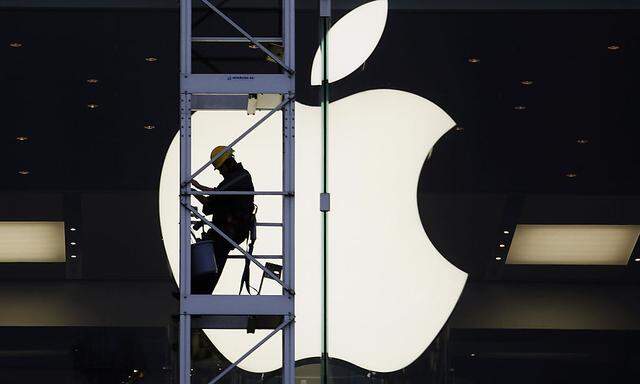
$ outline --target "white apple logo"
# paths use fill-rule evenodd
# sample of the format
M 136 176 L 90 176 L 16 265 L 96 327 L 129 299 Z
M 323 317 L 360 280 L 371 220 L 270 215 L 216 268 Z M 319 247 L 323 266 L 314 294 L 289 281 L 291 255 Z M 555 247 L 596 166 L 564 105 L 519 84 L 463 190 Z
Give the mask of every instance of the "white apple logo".
M 395 90 L 372 90 L 353 95 L 332 103 L 330 109 L 329 160 L 329 188 L 332 198 L 328 234 L 328 325 L 329 355 L 372 371 L 389 372 L 404 368 L 421 355 L 438 333 L 451 313 L 463 289 L 467 275 L 448 262 L 435 248 L 426 235 L 419 217 L 416 195 L 419 175 L 428 153 L 439 138 L 456 124 L 435 104 L 417 95 Z M 319 209 L 319 193 L 321 189 L 321 121 L 319 108 L 297 103 L 296 110 L 296 360 L 320 356 L 321 320 L 321 215 Z M 387 0 L 377 0 L 356 8 L 331 28 L 329 55 L 333 81 L 346 76 L 358 68 L 374 49 L 383 31 L 387 13 Z M 257 190 L 277 190 L 281 188 L 281 120 L 275 115 L 236 146 L 236 156 L 252 174 Z M 192 162 L 195 169 L 205 162 L 212 146 L 231 142 L 246 128 L 266 114 L 262 111 L 248 117 L 245 111 L 196 112 L 192 117 Z M 175 136 L 165 158 L 160 185 L 160 217 L 164 243 L 174 277 L 178 276 L 178 235 L 179 135 Z M 227 359 L 234 361 L 269 332 L 264 330 L 249 334 L 242 330 L 205 330 L 206 334 Z M 275 336 L 240 364 L 241 368 L 254 372 L 272 371 L 281 367 L 281 340 Z M 229 260 L 213 294 L 237 294 L 244 260 Z M 281 239 L 279 228 L 260 228 L 254 254 L 280 254 Z M 281 213 L 280 197 L 257 197 L 259 222 L 279 221 Z M 216 172 L 205 172 L 197 179 L 203 184 L 216 185 L 220 180 Z M 262 294 L 280 294 L 279 285 L 266 283 Z M 353 57 L 344 52 L 353 44 L 368 47 Z M 257 285 L 262 273 L 252 265 L 252 284 Z M 317 74 L 317 54 L 312 74 Z M 334 47 L 342 52 L 342 56 L 333 51 Z

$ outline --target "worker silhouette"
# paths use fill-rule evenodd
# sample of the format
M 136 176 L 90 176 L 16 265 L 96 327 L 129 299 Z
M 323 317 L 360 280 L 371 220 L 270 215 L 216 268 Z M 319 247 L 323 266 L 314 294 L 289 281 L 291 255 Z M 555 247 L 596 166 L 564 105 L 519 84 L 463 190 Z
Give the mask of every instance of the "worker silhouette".
M 249 232 L 253 224 L 254 200 L 254 195 L 224 195 L 202 196 L 195 195 L 196 199 L 203 204 L 203 211 L 205 215 L 213 214 L 212 223 L 233 240 L 237 245 L 248 239 Z M 254 191 L 251 175 L 234 157 L 234 151 L 230 149 L 215 160 L 212 165 L 223 176 L 223 180 L 217 187 L 213 188 L 201 184 L 192 179 L 192 185 L 202 191 Z M 216 263 L 218 268 L 218 272 L 195 277 L 192 277 L 192 294 L 211 294 L 219 279 L 227 260 L 229 252 L 235 248 L 229 242 L 212 229 L 210 228 L 203 236 L 203 240 L 212 240 Z M 212 159 L 226 148 L 225 146 L 216 146 L 212 151 L 210 155 Z

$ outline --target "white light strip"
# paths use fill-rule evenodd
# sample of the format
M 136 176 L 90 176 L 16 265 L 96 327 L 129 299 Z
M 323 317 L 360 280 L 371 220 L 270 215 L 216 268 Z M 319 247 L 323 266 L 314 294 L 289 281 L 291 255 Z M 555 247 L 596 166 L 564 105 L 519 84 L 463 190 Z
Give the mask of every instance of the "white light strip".
M 7 222 L 0 222 L 0 262 L 65 262 L 65 245 L 64 222 L 31 221 L 31 222 L 20 221 L 11 221 Z
M 626 265 L 630 257 L 640 232 L 640 226 L 636 225 L 529 225 L 519 224 L 516 229 L 507 257 L 507 264 L 535 264 L 558 265 Z

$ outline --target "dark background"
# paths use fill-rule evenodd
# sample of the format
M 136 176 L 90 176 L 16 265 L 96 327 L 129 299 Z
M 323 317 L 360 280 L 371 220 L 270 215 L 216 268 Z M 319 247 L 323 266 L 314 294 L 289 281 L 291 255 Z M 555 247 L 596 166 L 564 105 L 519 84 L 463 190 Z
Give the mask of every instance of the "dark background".
M 332 86 L 334 100 L 366 89 L 391 88 L 413 92 L 440 105 L 460 126 L 440 139 L 422 173 L 417 193 L 421 217 L 435 245 L 471 277 L 459 304 L 438 341 L 412 366 L 393 375 L 369 376 L 354 367 L 344 367 L 348 380 L 424 381 L 466 383 L 602 383 L 637 375 L 640 316 L 638 266 L 608 267 L 506 266 L 495 261 L 500 241 L 510 242 L 501 232 L 520 223 L 640 224 L 637 141 L 636 93 L 640 80 L 639 14 L 630 2 L 496 2 L 489 4 L 398 1 L 392 5 L 382 40 L 364 67 Z M 173 314 L 178 311 L 159 229 L 157 191 L 164 153 L 178 128 L 179 19 L 174 1 L 95 2 L 19 1 L 0 1 L 0 110 L 2 118 L 0 134 L 0 220 L 63 220 L 78 227 L 79 258 L 71 264 L 0 264 L 0 381 L 5 382 L 118 382 L 138 368 L 148 373 L 144 382 L 170 382 Z M 310 2 L 301 2 L 297 27 L 298 99 L 307 104 L 317 104 L 317 89 L 309 86 L 310 65 L 318 42 L 317 16 Z M 254 49 L 197 47 L 195 71 L 274 71 Z M 278 35 L 273 2 L 219 1 L 232 17 L 257 35 Z M 229 31 L 213 16 L 196 27 L 195 34 Z M 334 20 L 362 1 L 338 1 Z M 203 360 L 212 359 L 213 347 L 202 342 Z M 29 136 L 28 142 L 16 142 L 16 136 Z M 24 44 L 12 49 L 11 41 Z

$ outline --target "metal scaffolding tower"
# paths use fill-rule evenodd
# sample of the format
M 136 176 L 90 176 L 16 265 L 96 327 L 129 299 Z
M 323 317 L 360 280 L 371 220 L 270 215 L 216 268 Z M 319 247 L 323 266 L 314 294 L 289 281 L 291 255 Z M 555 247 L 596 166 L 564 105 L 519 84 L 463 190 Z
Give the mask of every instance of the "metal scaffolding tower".
M 191 360 L 191 327 L 211 329 L 247 329 L 249 322 L 257 329 L 273 329 L 270 333 L 235 362 L 210 381 L 214 383 L 218 381 L 270 338 L 282 330 L 282 379 L 285 384 L 295 384 L 294 295 L 294 113 L 295 85 L 295 0 L 282 0 L 282 37 L 257 38 L 252 36 L 208 0 L 195 1 L 203 4 L 238 31 L 243 37 L 192 37 L 192 0 L 181 0 L 181 53 L 180 110 L 181 118 L 180 141 L 180 325 L 179 345 L 180 384 L 190 384 Z M 230 191 L 196 191 L 191 189 L 191 181 L 222 155 L 278 111 L 282 111 L 283 131 L 283 182 L 281 191 L 248 192 Z M 260 256 L 251 255 L 191 206 L 192 195 L 216 195 L 231 194 L 277 195 L 282 197 L 282 223 L 263 223 L 282 227 L 282 256 L 282 272 L 280 278 L 259 261 Z M 282 294 L 265 296 L 234 295 L 191 295 L 191 251 L 190 228 L 192 217 L 198 218 L 225 239 L 269 276 L 282 286 Z M 281 102 L 256 123 L 241 134 L 220 153 L 193 173 L 191 166 L 191 115 L 194 110 L 246 109 L 251 107 L 252 99 L 261 94 L 270 95 L 281 95 Z M 244 42 L 252 44 L 263 52 L 281 68 L 278 74 L 193 74 L 191 68 L 192 42 L 206 43 L 227 42 Z M 264 46 L 268 42 L 282 43 L 283 55 L 276 54 Z

